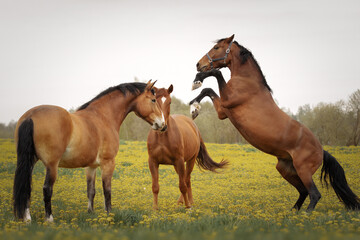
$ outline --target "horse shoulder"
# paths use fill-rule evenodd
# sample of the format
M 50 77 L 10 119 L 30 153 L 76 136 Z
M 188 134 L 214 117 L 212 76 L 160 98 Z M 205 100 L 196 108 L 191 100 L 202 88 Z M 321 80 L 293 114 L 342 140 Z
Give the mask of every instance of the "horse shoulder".
M 255 95 L 255 92 L 251 82 L 246 78 L 242 77 L 232 77 L 227 83 L 224 88 L 220 89 L 220 92 L 221 106 L 226 109 L 230 109 L 240 105 L 242 105 L 248 101 L 251 97 Z

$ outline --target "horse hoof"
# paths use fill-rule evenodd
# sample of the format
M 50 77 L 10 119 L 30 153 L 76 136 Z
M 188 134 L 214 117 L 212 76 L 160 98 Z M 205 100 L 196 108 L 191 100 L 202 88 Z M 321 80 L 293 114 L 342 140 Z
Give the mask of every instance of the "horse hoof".
M 24 216 L 23 221 L 27 223 L 31 223 L 31 217 L 29 208 L 28 207 L 25 211 L 25 212 Z
M 192 116 L 193 121 L 199 114 L 199 112 L 201 108 L 200 104 L 198 102 L 194 102 L 190 107 L 190 113 Z
M 50 216 L 46 218 L 46 222 L 51 223 L 53 223 L 54 219 L 53 220 L 53 215 L 50 215 Z
M 192 90 L 194 90 L 202 86 L 202 82 L 200 81 L 194 81 L 192 86 Z

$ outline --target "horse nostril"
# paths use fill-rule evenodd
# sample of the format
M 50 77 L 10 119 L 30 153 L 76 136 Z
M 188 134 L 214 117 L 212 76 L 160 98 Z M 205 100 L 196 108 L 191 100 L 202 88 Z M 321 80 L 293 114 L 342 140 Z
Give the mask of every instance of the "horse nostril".
M 197 62 L 196 67 L 199 68 L 199 63 L 198 64 Z

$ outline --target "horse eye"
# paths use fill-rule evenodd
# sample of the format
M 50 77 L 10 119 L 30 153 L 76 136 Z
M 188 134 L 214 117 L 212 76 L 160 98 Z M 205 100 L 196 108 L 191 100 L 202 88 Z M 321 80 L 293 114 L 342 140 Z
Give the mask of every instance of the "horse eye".
M 214 48 L 216 51 L 219 47 L 218 46 L 214 46 Z
M 151 99 L 153 100 L 151 101 L 155 103 L 156 101 L 156 99 Z

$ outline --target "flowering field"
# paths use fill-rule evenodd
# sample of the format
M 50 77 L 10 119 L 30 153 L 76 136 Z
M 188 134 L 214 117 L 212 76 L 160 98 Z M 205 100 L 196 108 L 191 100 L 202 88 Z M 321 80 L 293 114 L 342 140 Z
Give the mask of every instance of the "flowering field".
M 195 167 L 192 176 L 192 184 L 195 203 L 191 210 L 185 210 L 183 206 L 179 206 L 175 203 L 180 195 L 178 187 L 178 178 L 172 166 L 160 166 L 160 176 L 159 211 L 153 212 L 152 207 L 151 176 L 147 164 L 147 155 L 146 142 L 122 142 L 116 159 L 117 163 L 112 182 L 112 197 L 113 211 L 108 215 L 104 212 L 100 169 L 97 173 L 95 204 L 95 213 L 87 213 L 87 205 L 86 182 L 84 169 L 60 169 L 58 178 L 55 184 L 52 201 L 53 205 L 54 223 L 44 223 L 44 209 L 42 189 L 46 171 L 40 161 L 34 167 L 31 205 L 32 223 L 28 224 L 14 221 L 12 210 L 12 187 L 16 161 L 15 147 L 13 141 L 0 139 L 0 239 L 7 239 L 89 239 L 187 239 L 191 238 L 204 239 L 305 239 L 360 239 L 360 212 L 346 211 L 344 206 L 340 203 L 332 189 L 326 190 L 319 181 L 319 170 L 314 177 L 322 196 L 315 210 L 311 214 L 304 212 L 310 200 L 307 199 L 301 211 L 290 210 L 298 198 L 298 192 L 285 181 L 275 169 L 277 159 L 259 151 L 248 145 L 224 144 L 206 144 L 209 152 L 216 162 L 224 158 L 230 161 L 230 166 L 218 174 L 202 171 Z M 344 169 L 350 186 L 356 194 L 360 196 L 360 147 L 325 147 L 328 151 L 336 157 Z

